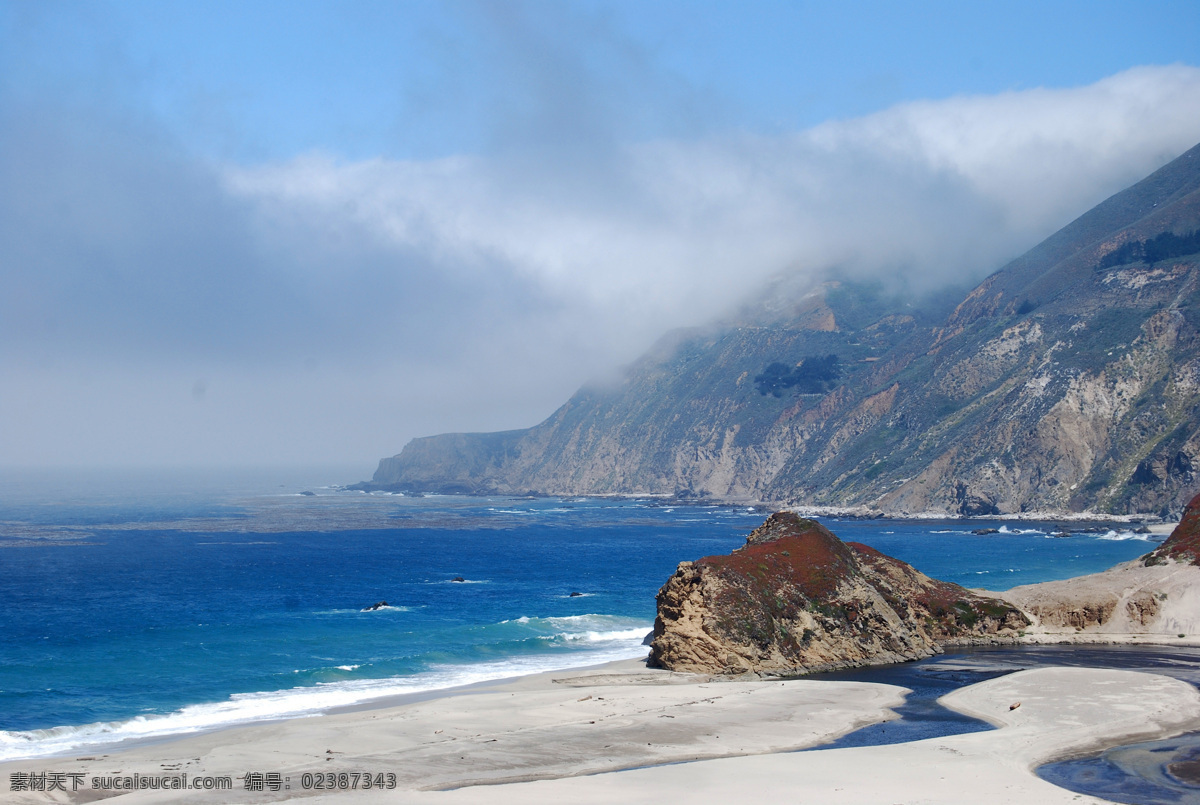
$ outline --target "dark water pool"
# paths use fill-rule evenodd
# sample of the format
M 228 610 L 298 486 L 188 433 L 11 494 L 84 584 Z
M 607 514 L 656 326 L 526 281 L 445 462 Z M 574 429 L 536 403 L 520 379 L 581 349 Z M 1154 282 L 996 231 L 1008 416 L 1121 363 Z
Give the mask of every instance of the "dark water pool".
M 937 699 L 953 690 L 1011 672 L 1015 668 L 966 667 L 965 657 L 957 653 L 905 664 L 820 674 L 813 677 L 826 680 L 854 681 L 901 686 L 911 690 L 903 705 L 897 708 L 899 719 L 867 726 L 831 742 L 803 751 L 814 751 L 837 748 L 883 745 L 916 741 L 930 738 L 994 729 L 989 723 L 951 711 L 937 703 Z
M 1038 777 L 1067 789 L 1130 805 L 1167 805 L 1200 803 L 1200 731 L 1161 741 L 1144 743 L 1110 749 L 1097 756 L 1048 764 L 1037 769 Z

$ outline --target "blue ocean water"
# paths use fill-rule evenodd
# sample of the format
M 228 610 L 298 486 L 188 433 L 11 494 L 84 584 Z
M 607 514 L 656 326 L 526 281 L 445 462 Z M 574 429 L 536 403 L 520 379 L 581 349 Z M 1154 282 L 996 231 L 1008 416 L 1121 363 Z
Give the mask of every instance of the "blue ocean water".
M 752 507 L 671 504 L 651 499 L 409 497 L 348 491 L 338 485 L 355 475 L 318 470 L 230 473 L 160 472 L 149 473 L 5 472 L 0 481 L 0 760 L 78 750 L 114 741 L 184 732 L 261 719 L 303 715 L 386 696 L 644 655 L 643 639 L 653 624 L 655 593 L 680 561 L 734 549 L 769 513 Z M 824 521 L 842 539 L 864 542 L 945 580 L 990 590 L 1098 571 L 1151 550 L 1146 537 L 1119 527 L 1053 539 L 1050 523 Z M 1002 529 L 985 537 L 970 533 L 983 525 Z

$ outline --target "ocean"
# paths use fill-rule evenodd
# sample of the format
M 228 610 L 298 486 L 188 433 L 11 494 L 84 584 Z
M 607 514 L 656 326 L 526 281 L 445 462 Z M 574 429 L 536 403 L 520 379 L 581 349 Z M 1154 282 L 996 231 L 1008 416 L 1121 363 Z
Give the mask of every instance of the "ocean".
M 349 491 L 341 485 L 357 479 L 344 471 L 265 470 L 229 472 L 6 471 L 0 474 L 0 759 L 33 757 L 268 719 L 305 716 L 378 698 L 644 655 L 642 641 L 653 625 L 656 592 L 680 561 L 731 551 L 770 513 L 760 508 L 643 499 L 410 496 Z M 995 590 L 1103 570 L 1152 550 L 1154 538 L 1118 525 L 1059 537 L 1060 524 L 992 521 L 822 520 L 843 539 L 864 542 L 939 579 Z

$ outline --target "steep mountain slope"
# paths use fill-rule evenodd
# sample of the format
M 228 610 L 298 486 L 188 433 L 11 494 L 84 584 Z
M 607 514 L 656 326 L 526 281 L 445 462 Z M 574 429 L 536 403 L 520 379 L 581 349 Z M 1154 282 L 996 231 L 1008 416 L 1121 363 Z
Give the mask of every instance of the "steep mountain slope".
M 429 491 L 668 494 L 868 508 L 897 513 L 933 512 L 984 514 L 1038 510 L 1178 513 L 1200 483 L 1200 236 L 1200 146 L 1100 205 L 988 278 L 954 305 L 904 303 L 874 288 L 832 282 L 798 295 L 781 285 L 760 308 L 720 327 L 673 334 L 631 368 L 616 388 L 585 387 L 546 421 L 530 429 L 496 434 L 453 434 L 413 440 L 399 456 L 383 460 L 369 487 Z

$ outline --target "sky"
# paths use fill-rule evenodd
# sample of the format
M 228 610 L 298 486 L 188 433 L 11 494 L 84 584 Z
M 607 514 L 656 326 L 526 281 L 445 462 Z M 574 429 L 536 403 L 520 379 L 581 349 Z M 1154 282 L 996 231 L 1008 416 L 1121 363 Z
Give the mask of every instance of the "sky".
M 829 277 L 878 278 L 911 293 L 976 282 L 1094 205 L 1200 142 L 1200 4 L 1192 2 L 820 3 L 792 2 L 322 2 L 0 1 L 0 466 L 339 466 L 359 481 L 416 435 L 529 427 L 546 417 L 584 383 L 613 378 L 666 332 L 727 318 L 782 276 L 813 283 Z

